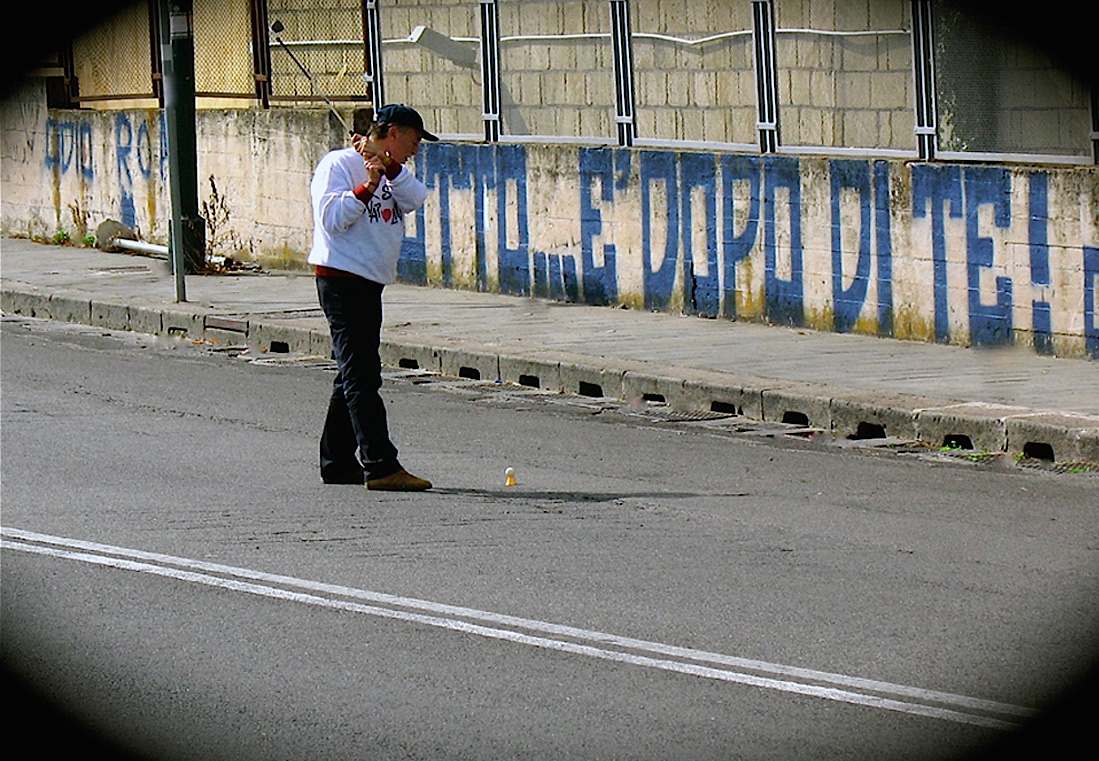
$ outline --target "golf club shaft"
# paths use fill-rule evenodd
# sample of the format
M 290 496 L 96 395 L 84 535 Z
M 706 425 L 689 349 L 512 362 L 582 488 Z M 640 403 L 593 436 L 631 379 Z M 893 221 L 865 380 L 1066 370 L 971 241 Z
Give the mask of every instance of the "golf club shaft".
M 316 83 L 313 77 L 302 63 L 294 54 L 281 38 L 277 32 L 275 32 L 275 39 L 286 52 L 306 77 L 315 91 L 319 93 L 344 129 L 350 132 L 351 130 L 349 126 L 322 89 Z

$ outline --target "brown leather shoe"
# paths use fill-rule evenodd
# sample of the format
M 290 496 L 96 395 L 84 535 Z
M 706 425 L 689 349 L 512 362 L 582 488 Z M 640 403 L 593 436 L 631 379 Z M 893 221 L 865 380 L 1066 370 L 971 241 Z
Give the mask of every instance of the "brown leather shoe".
M 366 481 L 365 486 L 367 490 L 390 491 L 422 491 L 430 489 L 432 485 L 429 481 L 415 476 L 402 469 L 390 475 L 380 478 Z

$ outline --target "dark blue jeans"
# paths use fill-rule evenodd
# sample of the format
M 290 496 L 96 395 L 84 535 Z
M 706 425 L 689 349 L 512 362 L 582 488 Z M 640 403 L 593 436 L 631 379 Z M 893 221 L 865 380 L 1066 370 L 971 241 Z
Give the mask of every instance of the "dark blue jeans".
M 401 469 L 397 449 L 390 440 L 385 407 L 381 395 L 380 333 L 382 321 L 382 285 L 357 277 L 327 277 L 316 277 L 319 301 L 329 324 L 334 356 L 338 369 L 320 442 L 320 467 L 323 480 L 331 482 L 362 482 L 364 471 L 366 479 L 382 478 Z

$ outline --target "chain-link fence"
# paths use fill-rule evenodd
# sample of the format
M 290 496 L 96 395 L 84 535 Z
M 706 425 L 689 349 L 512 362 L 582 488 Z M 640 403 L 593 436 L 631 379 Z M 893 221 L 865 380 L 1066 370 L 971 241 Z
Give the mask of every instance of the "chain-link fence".
M 194 0 L 193 27 L 195 63 L 195 90 L 198 97 L 233 98 L 256 98 L 255 62 L 252 52 L 253 22 L 254 8 L 250 0 Z
M 364 3 L 359 0 L 319 0 L 310 3 L 291 0 L 267 0 L 266 7 L 267 21 L 272 32 L 268 45 L 270 65 L 270 96 L 273 101 L 366 101 L 370 99 L 364 43 Z
M 159 95 L 155 86 L 159 70 L 153 68 L 153 51 L 160 48 L 154 44 L 156 17 L 150 4 L 136 3 L 126 7 L 114 16 L 104 19 L 75 39 L 72 45 L 72 74 L 77 83 L 79 101 L 90 104 L 113 100 L 126 101 L 129 106 L 134 99 L 155 99 Z
M 963 155 L 974 153 L 1040 154 L 1065 156 L 1090 155 L 1091 94 L 1085 83 L 1055 66 L 1049 54 L 1020 39 L 990 15 L 977 17 L 945 0 L 933 0 L 936 84 L 940 153 Z M 1068 13 L 1064 22 L 1072 23 Z

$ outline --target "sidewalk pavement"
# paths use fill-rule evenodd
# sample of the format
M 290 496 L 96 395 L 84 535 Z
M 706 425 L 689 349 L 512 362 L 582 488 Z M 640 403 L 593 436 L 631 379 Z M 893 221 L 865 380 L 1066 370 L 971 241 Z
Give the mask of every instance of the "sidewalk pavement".
M 644 403 L 659 402 L 688 413 L 733 413 L 753 420 L 802 425 L 840 437 L 913 441 L 937 448 L 950 441 L 983 453 L 1025 454 L 1062 462 L 1099 463 L 1099 361 L 1042 357 L 1024 348 L 976 349 L 640 311 L 550 302 L 529 298 L 393 284 L 386 289 L 382 357 L 390 365 Z M 185 303 L 175 302 L 175 286 L 166 261 L 143 256 L 43 244 L 4 237 L 0 241 L 0 308 L 8 313 L 152 334 L 171 334 L 264 350 L 330 356 L 330 343 L 311 274 L 290 272 L 187 276 Z

